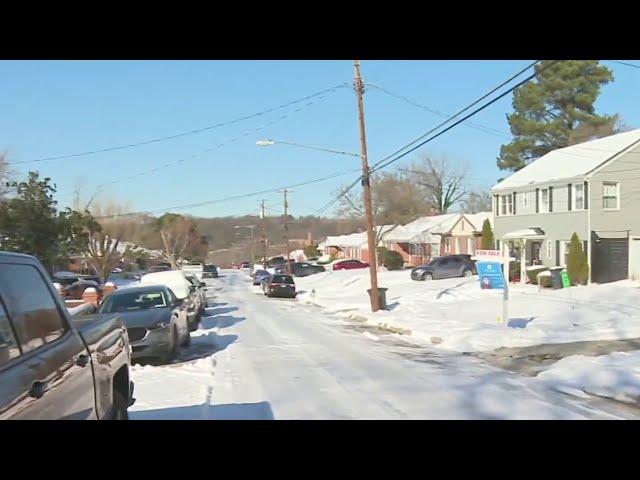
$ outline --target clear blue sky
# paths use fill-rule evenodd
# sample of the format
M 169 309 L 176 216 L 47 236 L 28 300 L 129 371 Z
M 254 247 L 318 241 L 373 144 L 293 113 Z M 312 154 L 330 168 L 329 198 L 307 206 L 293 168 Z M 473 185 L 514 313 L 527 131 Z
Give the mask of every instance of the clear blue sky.
M 266 110 L 353 79 L 352 61 L 0 61 L 0 150 L 8 150 L 10 162 L 64 155 L 144 141 L 213 125 Z M 285 146 L 256 147 L 257 139 L 277 139 L 355 152 L 360 151 L 356 102 L 353 88 L 344 88 L 294 113 L 298 105 L 246 121 L 165 142 L 118 151 L 16 166 L 22 173 L 34 168 L 57 182 L 60 204 L 68 204 L 75 186 L 81 184 L 86 197 L 94 193 L 99 185 L 114 183 L 106 189 L 105 197 L 126 202 L 134 210 L 158 210 L 180 205 L 198 203 L 292 184 L 359 167 L 359 159 Z M 528 60 L 498 61 L 362 61 L 362 78 L 446 114 L 454 113 L 532 61 Z M 443 118 L 370 87 L 365 97 L 369 154 L 372 164 L 441 122 Z M 500 175 L 495 162 L 503 137 L 461 125 L 407 158 L 411 161 L 423 153 L 444 154 L 469 166 L 471 183 L 478 188 L 491 186 Z M 640 127 L 640 69 L 606 62 L 616 75 L 615 83 L 605 88 L 597 107 L 603 113 L 620 113 L 629 126 Z M 291 214 L 309 214 L 330 200 L 334 189 L 356 178 L 355 174 L 295 189 L 291 196 Z M 260 196 L 180 211 L 200 216 L 257 214 Z M 508 134 L 505 115 L 510 112 L 511 95 L 476 116 L 471 122 Z M 269 208 L 281 209 L 281 197 L 274 193 L 265 196 Z M 246 136 L 220 148 L 212 148 L 248 132 Z

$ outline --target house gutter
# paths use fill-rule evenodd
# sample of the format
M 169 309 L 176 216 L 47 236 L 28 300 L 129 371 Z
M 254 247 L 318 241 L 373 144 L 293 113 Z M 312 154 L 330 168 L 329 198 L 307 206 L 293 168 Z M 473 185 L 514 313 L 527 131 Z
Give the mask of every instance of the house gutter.
M 585 182 L 587 183 L 588 191 L 587 228 L 588 244 L 587 259 L 589 270 L 588 280 L 587 284 L 591 284 L 592 268 L 592 249 L 593 251 L 591 228 L 591 217 L 592 207 L 591 194 L 592 196 L 591 180 L 585 177 Z

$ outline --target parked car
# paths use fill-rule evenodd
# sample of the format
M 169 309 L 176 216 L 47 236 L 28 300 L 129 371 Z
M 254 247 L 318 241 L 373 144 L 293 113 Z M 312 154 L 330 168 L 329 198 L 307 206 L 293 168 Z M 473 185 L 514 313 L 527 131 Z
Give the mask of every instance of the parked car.
M 252 268 L 252 264 L 249 262 L 242 262 L 239 267 L 240 270 L 247 272 L 251 270 Z
M 254 286 L 261 285 L 261 283 L 263 279 L 271 276 L 271 275 L 268 271 L 264 270 L 256 270 L 253 274 L 253 284 Z
M 92 281 L 97 284 L 101 284 L 101 280 L 99 276 L 93 275 L 84 275 L 78 274 L 71 272 L 56 272 L 51 276 L 53 283 L 57 283 L 62 286 L 66 287 L 80 281 Z
M 459 254 L 446 256 L 436 258 L 426 265 L 414 268 L 411 272 L 411 280 L 420 281 L 457 277 L 469 277 L 477 274 L 475 262 L 471 259 L 471 255 L 465 254 Z
M 94 288 L 100 295 L 103 289 L 96 281 L 92 280 L 81 280 L 65 287 L 64 286 L 64 291 L 65 299 L 74 300 L 82 300 L 84 292 L 87 288 Z
M 200 294 L 197 292 L 197 288 L 186 278 L 184 273 L 180 271 L 168 271 L 164 272 L 157 272 L 143 275 L 140 280 L 140 285 L 164 285 L 171 289 L 177 298 L 182 300 L 187 310 L 188 322 L 190 331 L 195 331 L 198 327 L 201 317 L 202 311 Z
M 115 291 L 108 296 L 100 306 L 98 312 L 103 314 L 118 313 L 125 324 L 132 347 L 132 359 L 140 358 L 158 360 L 164 363 L 172 361 L 176 357 L 179 347 L 188 347 L 191 342 L 186 308 L 183 301 L 179 300 L 169 288 L 163 285 L 145 285 Z
M 171 267 L 164 265 L 156 265 L 158 266 L 153 266 L 148 268 L 145 273 L 154 273 L 167 271 L 171 271 Z
M 294 279 L 291 275 L 276 274 L 262 279 L 262 288 L 265 295 L 269 297 L 291 298 L 295 298 L 297 295 Z
M 200 281 L 203 277 L 204 273 L 204 266 L 201 264 L 198 263 L 194 264 L 187 264 L 182 266 L 181 269 L 185 274 L 191 274 L 195 275 Z
M 292 262 L 291 267 L 292 273 L 289 270 L 289 265 L 287 264 L 282 265 L 275 268 L 275 274 L 291 274 L 297 277 L 304 277 L 318 273 L 325 272 L 326 270 L 324 266 L 317 265 L 313 265 L 307 262 Z
M 38 260 L 31 256 L 4 252 L 0 253 L 0 419 L 42 420 L 61 419 L 105 419 L 128 420 L 128 406 L 133 404 L 133 384 L 130 380 L 131 350 L 126 329 L 120 314 L 90 315 L 72 317 L 54 288 L 49 276 Z
M 203 273 L 203 278 L 218 278 L 219 274 L 217 266 L 212 264 L 207 264 L 204 266 Z
M 343 270 L 347 270 L 360 269 L 369 268 L 369 263 L 364 263 L 358 260 L 342 260 L 334 263 L 332 267 L 334 271 Z
M 204 315 L 208 302 L 206 292 L 206 284 L 200 280 L 193 274 L 186 274 L 185 276 L 190 283 L 195 287 L 195 294 L 198 296 L 199 300 L 198 310 L 201 316 Z

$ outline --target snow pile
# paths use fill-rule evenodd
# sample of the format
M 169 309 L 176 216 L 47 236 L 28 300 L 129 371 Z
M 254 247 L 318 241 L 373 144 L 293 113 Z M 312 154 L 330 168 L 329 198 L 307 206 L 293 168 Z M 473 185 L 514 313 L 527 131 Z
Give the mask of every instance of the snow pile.
M 549 369 L 539 374 L 537 378 L 548 386 L 558 391 L 582 397 L 586 397 L 585 393 L 611 398 L 625 402 L 640 402 L 640 352 L 620 352 L 597 357 L 575 356 L 567 357 L 557 362 Z
M 349 318 L 365 319 L 371 324 L 388 326 L 411 332 L 411 339 L 431 343 L 433 338 L 443 339 L 437 347 L 457 351 L 484 351 L 502 347 L 516 347 L 590 340 L 609 340 L 640 337 L 640 290 L 636 284 L 626 281 L 613 284 L 556 290 L 541 289 L 533 285 L 511 285 L 509 308 L 509 321 L 505 324 L 502 320 L 502 291 L 481 290 L 477 277 L 448 279 L 425 282 L 411 281 L 409 271 L 379 271 L 379 286 L 388 289 L 386 296 L 389 311 L 371 312 L 368 293 L 369 283 L 369 270 L 347 271 L 331 271 L 296 279 L 299 302 L 321 306 L 329 313 Z

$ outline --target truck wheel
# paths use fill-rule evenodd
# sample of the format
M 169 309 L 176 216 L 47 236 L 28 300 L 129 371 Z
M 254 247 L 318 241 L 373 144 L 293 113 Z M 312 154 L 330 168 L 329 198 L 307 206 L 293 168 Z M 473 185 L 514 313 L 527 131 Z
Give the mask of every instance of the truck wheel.
M 114 411 L 113 416 L 113 420 L 129 420 L 128 409 L 128 402 L 120 391 L 114 389 L 113 396 L 113 407 Z

